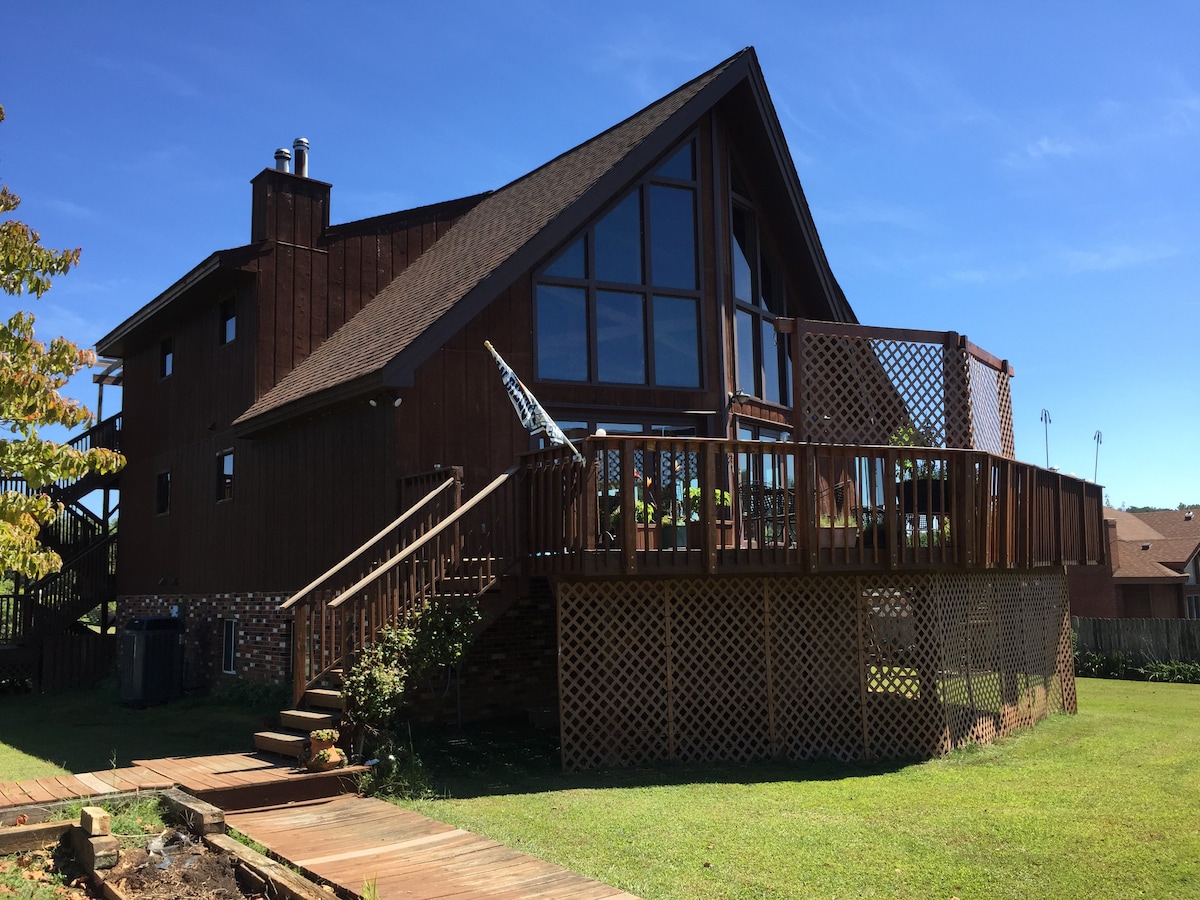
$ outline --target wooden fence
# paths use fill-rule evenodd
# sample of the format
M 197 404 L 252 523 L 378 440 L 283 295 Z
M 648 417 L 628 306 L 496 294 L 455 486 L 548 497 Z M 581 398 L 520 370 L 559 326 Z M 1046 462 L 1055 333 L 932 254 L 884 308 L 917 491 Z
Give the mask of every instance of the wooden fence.
M 1091 652 L 1110 656 L 1118 653 L 1137 662 L 1170 661 L 1200 663 L 1200 620 L 1172 619 L 1159 618 L 1149 619 L 1072 617 L 1072 625 L 1077 635 L 1077 647 L 1080 652 Z

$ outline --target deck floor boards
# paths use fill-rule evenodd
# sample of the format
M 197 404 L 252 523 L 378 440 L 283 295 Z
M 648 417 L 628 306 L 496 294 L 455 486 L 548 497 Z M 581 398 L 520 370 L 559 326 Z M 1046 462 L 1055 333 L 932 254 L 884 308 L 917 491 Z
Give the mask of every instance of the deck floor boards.
M 227 824 L 295 864 L 356 894 L 367 881 L 374 881 L 379 897 L 413 900 L 529 900 L 533 898 L 572 898 L 576 900 L 636 900 L 633 895 L 547 862 L 515 851 L 494 841 L 374 799 L 346 796 L 228 813 Z

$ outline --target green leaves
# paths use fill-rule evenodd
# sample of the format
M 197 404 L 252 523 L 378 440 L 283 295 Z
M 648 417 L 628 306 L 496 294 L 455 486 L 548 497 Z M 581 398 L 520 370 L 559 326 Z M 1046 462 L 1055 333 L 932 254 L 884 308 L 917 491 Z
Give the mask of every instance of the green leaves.
M 106 473 L 116 471 L 125 463 L 120 454 L 101 448 L 81 449 L 41 439 L 37 428 L 54 424 L 69 428 L 92 424 L 92 415 L 81 403 L 58 393 L 74 374 L 95 364 L 95 354 L 59 336 L 46 344 L 35 339 L 33 314 L 19 310 L 0 326 L 0 427 L 17 437 L 0 440 L 0 476 L 7 491 L 0 495 L 0 570 L 38 579 L 61 568 L 60 556 L 37 543 L 40 527 L 53 521 L 61 508 L 48 494 L 35 492 L 52 485 L 76 480 L 91 472 Z M 64 274 L 79 261 L 80 249 L 53 251 L 41 247 L 39 233 L 19 221 L 0 221 L 0 290 L 17 297 L 27 291 L 38 298 L 50 288 L 52 276 Z M 10 213 L 20 205 L 19 197 L 0 185 L 0 213 Z M 0 122 L 5 118 L 0 105 Z

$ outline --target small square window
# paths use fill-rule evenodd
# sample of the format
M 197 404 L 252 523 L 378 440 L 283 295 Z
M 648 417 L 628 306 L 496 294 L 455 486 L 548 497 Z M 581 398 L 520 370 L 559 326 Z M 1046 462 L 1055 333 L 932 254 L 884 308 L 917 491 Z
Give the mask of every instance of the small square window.
M 170 470 L 158 473 L 156 480 L 156 497 L 155 502 L 156 514 L 161 515 L 169 514 L 170 508 L 171 478 Z
M 236 300 L 231 299 L 222 303 L 220 309 L 221 319 L 220 344 L 227 344 L 233 341 L 236 337 L 237 328 L 236 313 Z
M 217 469 L 216 498 L 218 502 L 233 499 L 233 485 L 234 459 L 232 450 L 227 450 L 217 454 Z
M 160 350 L 160 378 L 165 378 L 169 376 L 173 373 L 173 338 L 169 337 L 161 341 Z
M 222 672 L 226 674 L 236 674 L 236 653 L 237 631 L 237 620 L 226 618 L 223 622 L 222 647 Z

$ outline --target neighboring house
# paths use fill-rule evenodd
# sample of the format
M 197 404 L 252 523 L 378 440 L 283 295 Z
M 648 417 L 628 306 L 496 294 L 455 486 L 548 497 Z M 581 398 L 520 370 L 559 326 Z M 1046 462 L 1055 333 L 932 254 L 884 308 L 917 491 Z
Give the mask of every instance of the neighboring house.
M 829 268 L 754 53 L 748 48 L 582 145 L 492 193 L 344 224 L 329 224 L 330 185 L 307 177 L 307 145 L 298 142 L 297 175 L 283 158 L 253 179 L 250 244 L 215 253 L 98 342 L 100 353 L 124 360 L 124 452 L 118 570 L 121 616 L 175 613 L 186 621 L 188 682 L 199 686 L 227 676 L 294 681 L 298 700 L 412 607 L 478 598 L 485 617 L 466 661 L 422 698 L 424 715 L 460 719 L 550 711 L 559 717 L 565 766 L 580 767 L 651 758 L 890 756 L 941 752 L 968 740 L 985 740 L 1074 704 L 1064 565 L 1104 562 L 1099 490 L 1013 460 L 1010 365 L 953 333 L 861 327 Z M 515 415 L 484 341 L 490 340 L 584 452 L 582 461 L 530 438 Z
M 1104 512 L 1109 539 L 1111 565 L 1069 570 L 1072 615 L 1097 618 L 1200 618 L 1200 519 L 1191 511 L 1162 511 L 1134 513 L 1105 507 Z

